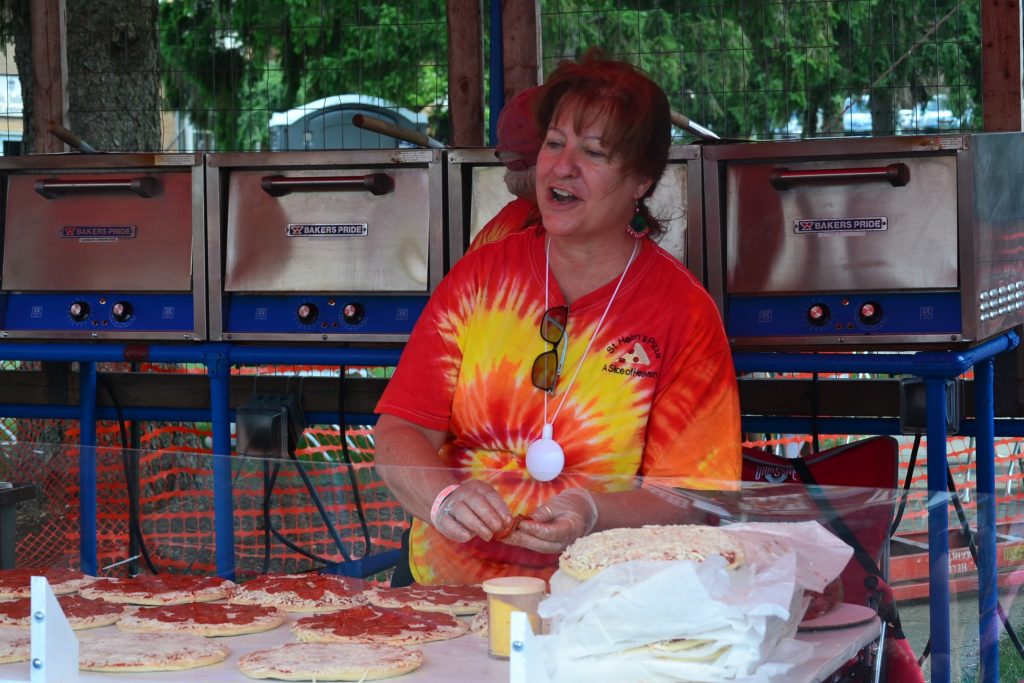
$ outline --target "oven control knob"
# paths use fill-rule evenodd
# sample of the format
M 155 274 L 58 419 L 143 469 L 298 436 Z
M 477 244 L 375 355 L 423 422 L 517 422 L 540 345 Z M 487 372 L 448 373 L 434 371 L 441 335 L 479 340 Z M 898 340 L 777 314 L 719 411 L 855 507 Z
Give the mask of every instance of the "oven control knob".
M 861 305 L 858 312 L 858 316 L 861 322 L 866 325 L 874 325 L 878 323 L 882 316 L 882 308 L 877 302 L 869 301 Z
M 343 307 L 342 316 L 345 322 L 350 325 L 356 325 L 362 322 L 365 317 L 365 312 L 363 307 L 361 304 L 352 302 L 353 303 L 348 303 Z
M 817 326 L 823 326 L 830 320 L 830 310 L 825 304 L 815 303 L 810 306 L 807 312 L 807 319 L 810 324 Z
M 120 301 L 114 303 L 111 307 L 111 314 L 115 321 L 119 323 L 125 323 L 132 319 L 133 315 L 133 309 L 131 303 L 124 301 Z
M 84 301 L 76 301 L 71 304 L 68 310 L 70 317 L 77 322 L 81 322 L 88 318 L 90 311 L 90 307 L 88 303 Z
M 296 312 L 299 320 L 302 324 L 311 324 L 317 320 L 319 313 L 318 308 L 315 304 L 306 302 L 299 305 Z

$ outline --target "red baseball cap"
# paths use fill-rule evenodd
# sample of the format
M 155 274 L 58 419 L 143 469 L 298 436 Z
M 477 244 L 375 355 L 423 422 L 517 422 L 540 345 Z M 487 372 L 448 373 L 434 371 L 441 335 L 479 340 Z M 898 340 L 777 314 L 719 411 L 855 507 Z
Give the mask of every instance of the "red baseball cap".
M 524 170 L 535 165 L 542 142 L 542 137 L 538 132 L 534 114 L 534 108 L 540 92 L 540 86 L 535 86 L 519 92 L 505 104 L 500 113 L 497 124 L 497 142 L 495 154 L 510 170 Z

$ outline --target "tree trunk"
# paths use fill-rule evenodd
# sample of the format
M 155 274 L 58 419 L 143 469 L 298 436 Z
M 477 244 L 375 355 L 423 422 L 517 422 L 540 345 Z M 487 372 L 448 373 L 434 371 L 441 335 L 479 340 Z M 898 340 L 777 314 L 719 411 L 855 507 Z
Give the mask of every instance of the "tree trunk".
M 112 152 L 160 151 L 161 146 L 160 123 L 160 68 L 157 38 L 157 0 L 66 0 L 69 129 L 99 151 Z

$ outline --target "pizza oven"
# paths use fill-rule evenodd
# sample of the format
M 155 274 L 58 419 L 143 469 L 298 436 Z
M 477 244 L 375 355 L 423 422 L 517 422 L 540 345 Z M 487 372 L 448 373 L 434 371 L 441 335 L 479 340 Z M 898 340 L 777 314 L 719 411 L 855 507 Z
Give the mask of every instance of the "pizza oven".
M 206 338 L 205 221 L 203 210 L 203 166 L 201 154 L 75 154 L 0 157 L 2 183 L 3 249 L 0 301 L 2 337 L 34 339 L 109 339 L 198 340 Z
M 396 149 L 290 153 L 286 152 L 212 154 L 207 156 L 207 209 L 209 236 L 211 338 L 216 340 L 321 342 L 326 341 L 404 341 L 443 272 L 443 219 L 442 151 L 431 149 Z
M 452 263 L 462 256 L 469 244 L 489 220 L 512 198 L 503 181 L 505 168 L 495 157 L 493 148 L 454 149 L 447 152 L 447 179 L 449 215 L 449 252 Z M 650 204 L 655 216 L 663 219 L 668 229 L 660 244 L 701 278 L 703 271 L 703 249 L 700 151 L 698 146 L 673 145 L 670 150 L 669 163 Z
M 1024 138 L 1024 133 L 829 139 L 706 146 L 704 150 L 709 289 L 721 307 L 728 336 L 736 347 L 811 348 L 961 347 L 989 338 L 1024 322 Z

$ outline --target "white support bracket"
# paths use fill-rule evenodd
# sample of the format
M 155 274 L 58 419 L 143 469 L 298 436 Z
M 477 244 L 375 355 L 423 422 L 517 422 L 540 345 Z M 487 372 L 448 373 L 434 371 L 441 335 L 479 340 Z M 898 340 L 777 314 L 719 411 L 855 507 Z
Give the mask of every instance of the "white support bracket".
M 30 676 L 26 679 L 0 679 L 0 683 L 67 683 L 78 680 L 78 659 L 79 645 L 77 637 L 67 620 L 46 578 L 34 575 L 31 579 L 31 646 L 29 666 Z
M 542 661 L 542 655 L 527 614 L 519 611 L 513 611 L 510 616 L 510 683 L 549 683 L 551 680 L 546 671 Z

